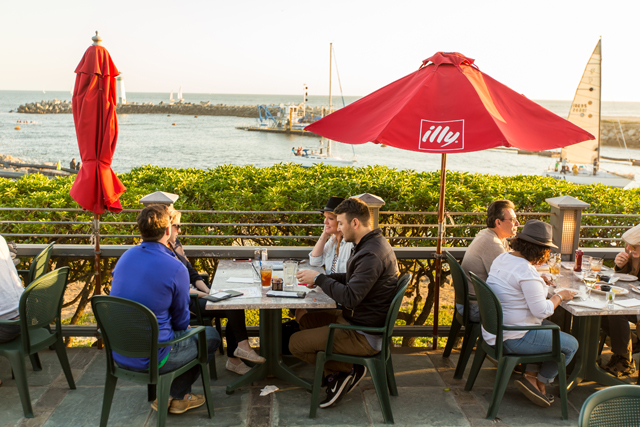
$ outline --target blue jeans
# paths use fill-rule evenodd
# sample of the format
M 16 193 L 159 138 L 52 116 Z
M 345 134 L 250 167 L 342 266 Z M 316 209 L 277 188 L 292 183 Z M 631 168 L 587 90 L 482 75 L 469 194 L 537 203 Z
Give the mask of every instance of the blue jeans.
M 480 322 L 479 308 L 478 307 L 477 301 L 469 301 L 469 320 L 473 321 L 474 322 Z M 456 303 L 456 308 L 458 312 L 462 315 L 464 314 L 464 306 L 461 304 Z
M 546 353 L 552 350 L 552 330 L 533 330 L 526 333 L 526 335 L 518 339 L 509 339 L 503 342 L 503 346 L 505 353 L 518 354 L 533 354 Z M 541 382 L 547 384 L 551 384 L 558 373 L 557 363 L 552 361 L 548 361 L 541 364 L 529 364 L 525 367 L 527 372 L 538 372 L 537 379 Z M 565 356 L 565 365 L 569 364 L 578 349 L 578 341 L 571 335 L 560 331 L 560 341 L 561 351 Z M 547 320 L 543 320 L 543 325 L 549 325 L 554 323 Z
M 164 365 L 159 369 L 159 373 L 161 374 L 173 371 L 185 365 L 197 357 L 198 351 L 198 337 L 196 335 L 172 345 L 168 358 Z M 185 395 L 191 393 L 191 386 L 198 378 L 201 372 L 200 367 L 197 365 L 175 378 L 171 386 L 170 392 L 170 396 L 176 399 L 183 399 Z M 214 327 L 205 326 L 208 355 L 208 363 L 214 357 L 215 353 L 221 342 L 221 338 Z M 188 332 L 188 330 L 183 331 L 173 331 L 176 339 Z M 117 364 L 123 368 L 138 371 L 138 370 Z

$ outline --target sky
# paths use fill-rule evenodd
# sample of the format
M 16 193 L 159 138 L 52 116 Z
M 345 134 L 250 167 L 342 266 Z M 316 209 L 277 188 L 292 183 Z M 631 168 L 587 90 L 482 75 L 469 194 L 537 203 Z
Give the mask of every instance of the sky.
M 422 61 L 439 51 L 456 51 L 475 59 L 480 70 L 530 98 L 538 100 L 571 100 L 587 62 L 600 36 L 603 44 L 603 101 L 640 101 L 640 85 L 635 78 L 639 67 L 637 18 L 640 14 L 640 0 L 583 1 L 565 0 L 546 1 L 424 0 L 255 1 L 241 0 L 178 1 L 158 0 L 66 1 L 17 1 L 1 0 L 0 5 L 0 90 L 71 90 L 75 80 L 74 70 L 97 29 L 123 76 L 127 92 L 169 92 L 182 86 L 183 93 L 300 94 L 305 83 L 310 95 L 327 95 L 329 88 L 329 43 L 333 43 L 344 95 L 363 96 L 418 69 Z M 334 68 L 333 94 L 339 92 Z

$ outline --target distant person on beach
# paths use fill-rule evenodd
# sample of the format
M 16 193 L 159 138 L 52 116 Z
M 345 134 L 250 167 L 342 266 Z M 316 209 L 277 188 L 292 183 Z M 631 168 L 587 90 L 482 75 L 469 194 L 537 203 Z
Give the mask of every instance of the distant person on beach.
M 576 164 L 574 164 L 572 168 L 572 171 L 573 175 L 578 175 L 579 171 L 579 170 Z
M 636 370 L 635 362 L 632 356 L 633 353 L 640 351 L 640 346 L 636 339 L 636 345 L 632 345 L 630 323 L 636 323 L 636 332 L 640 331 L 640 323 L 637 315 L 611 315 L 601 317 L 601 327 L 610 338 L 612 355 L 607 364 L 601 367 L 616 377 L 632 375 Z M 616 272 L 638 276 L 640 272 L 640 224 L 624 232 L 622 238 L 625 243 L 625 249 L 616 255 L 614 268 Z
M 71 170 L 75 170 L 76 168 L 76 159 L 74 158 L 73 157 L 70 163 L 70 168 Z
M 568 165 L 567 164 L 568 162 L 566 158 L 563 158 L 562 161 L 562 173 L 567 173 L 568 169 Z
M 596 157 L 593 162 L 593 175 L 595 176 L 597 174 L 598 168 L 598 160 Z
M 144 305 L 154 313 L 158 321 L 159 334 L 158 342 L 170 341 L 187 333 L 190 319 L 189 273 L 187 269 L 167 245 L 172 230 L 171 221 L 171 213 L 173 209 L 163 205 L 151 205 L 142 210 L 136 219 L 142 239 L 141 243 L 127 250 L 119 259 L 112 273 L 113 277 L 110 295 L 135 301 Z M 202 406 L 205 402 L 204 395 L 191 393 L 192 385 L 201 374 L 201 367 L 197 365 L 173 379 L 170 389 L 169 413 L 178 414 Z M 162 374 L 176 370 L 190 361 L 197 355 L 198 337 L 193 336 L 174 345 L 158 349 L 159 372 Z M 113 352 L 113 357 L 117 365 L 125 369 L 140 372 L 149 372 L 149 358 L 138 358 L 126 356 Z M 208 326 L 206 330 L 206 344 L 209 362 L 222 341 L 215 328 Z M 157 411 L 157 399 L 150 406 Z
M 555 172 L 558 172 L 559 168 L 559 160 L 556 160 L 555 165 Z
M 515 235 L 519 224 L 514 210 L 515 206 L 511 200 L 498 200 L 491 203 L 487 210 L 487 228 L 480 231 L 475 237 L 469 246 L 463 259 L 461 266 L 468 277 L 470 270 L 483 280 L 486 281 L 493 261 L 500 255 L 511 250 L 506 239 Z M 474 289 L 471 285 L 468 292 L 473 299 L 469 301 L 469 319 L 479 323 L 479 312 Z M 464 307 L 460 304 L 456 304 L 457 309 L 462 315 Z
M 202 276 L 195 270 L 187 258 L 178 236 L 181 231 L 181 212 L 173 210 L 171 214 L 171 234 L 168 243 L 178 260 L 182 262 L 189 272 L 190 289 L 191 293 L 196 293 L 199 298 L 195 301 L 191 300 L 191 304 L 199 304 L 201 312 L 216 317 L 228 319 L 226 331 L 227 347 L 227 360 L 225 368 L 230 371 L 242 375 L 248 372 L 251 368 L 244 363 L 241 359 L 260 364 L 266 362 L 265 358 L 258 355 L 249 345 L 244 310 L 218 310 L 206 312 L 206 300 L 201 297 L 209 295 L 209 288 L 205 283 Z M 196 307 L 190 306 L 190 311 L 194 311 Z
M 81 167 L 81 163 L 79 160 L 76 165 L 76 170 L 78 170 L 79 171 Z

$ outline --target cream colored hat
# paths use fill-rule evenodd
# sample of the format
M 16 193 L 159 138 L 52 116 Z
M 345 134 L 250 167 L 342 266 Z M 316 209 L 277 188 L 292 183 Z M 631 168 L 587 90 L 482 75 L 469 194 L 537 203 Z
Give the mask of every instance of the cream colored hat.
M 622 239 L 627 243 L 633 246 L 637 246 L 640 245 L 640 225 L 637 225 L 628 230 L 622 235 Z

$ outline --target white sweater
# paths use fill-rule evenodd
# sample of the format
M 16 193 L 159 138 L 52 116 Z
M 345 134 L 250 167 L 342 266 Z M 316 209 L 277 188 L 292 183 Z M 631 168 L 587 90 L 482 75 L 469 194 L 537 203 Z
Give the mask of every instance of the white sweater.
M 541 325 L 542 320 L 552 315 L 554 311 L 554 303 L 547 299 L 548 287 L 540 276 L 533 265 L 523 258 L 518 257 L 509 253 L 504 253 L 496 258 L 493 262 L 486 282 L 496 295 L 502 305 L 504 326 L 520 326 Z M 503 340 L 518 339 L 525 335 L 527 331 L 503 331 Z M 484 340 L 491 345 L 495 344 L 495 335 L 488 333 L 483 327 L 482 332 Z

